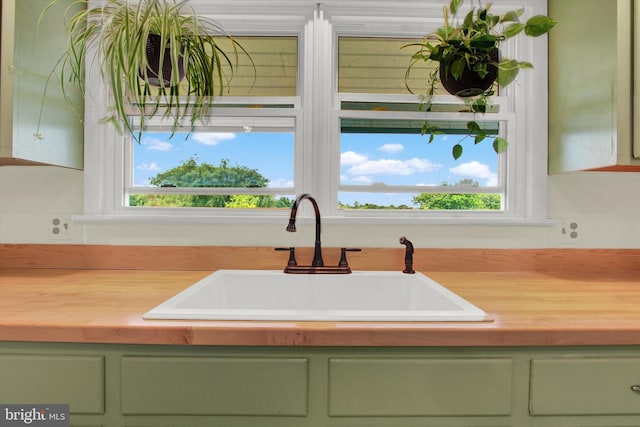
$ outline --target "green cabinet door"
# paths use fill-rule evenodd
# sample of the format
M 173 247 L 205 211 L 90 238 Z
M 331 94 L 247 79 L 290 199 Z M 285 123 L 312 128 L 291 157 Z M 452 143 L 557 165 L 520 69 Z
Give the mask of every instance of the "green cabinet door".
M 509 415 L 511 411 L 512 367 L 511 359 L 505 358 L 493 359 L 366 359 L 358 358 L 352 359 L 330 358 L 329 407 L 330 416 L 466 416 L 474 415 L 491 416 Z
M 530 396 L 530 414 L 535 415 L 640 415 L 640 393 L 633 391 L 632 386 L 640 384 L 640 358 L 567 358 L 563 359 L 532 360 L 531 365 Z
M 69 404 L 70 413 L 81 414 L 102 414 L 105 410 L 105 399 L 104 384 L 105 372 L 103 356 L 53 355 L 3 354 L 0 358 L 0 402 L 7 404 Z
M 122 413 L 128 415 L 188 414 L 193 415 L 268 415 L 303 416 L 307 415 L 308 362 L 306 358 L 178 357 L 141 357 L 127 356 L 122 358 L 121 367 Z

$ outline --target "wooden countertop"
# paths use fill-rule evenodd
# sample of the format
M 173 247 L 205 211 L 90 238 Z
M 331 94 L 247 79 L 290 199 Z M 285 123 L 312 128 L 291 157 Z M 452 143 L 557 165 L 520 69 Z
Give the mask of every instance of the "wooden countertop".
M 640 345 L 640 278 L 633 272 L 614 274 L 531 272 L 470 272 L 424 271 L 429 276 L 489 313 L 494 319 L 490 322 L 431 323 L 423 322 L 303 322 L 221 321 L 147 321 L 142 319 L 143 313 L 209 274 L 205 271 L 174 271 L 50 269 L 0 268 L 0 341 L 30 341 L 199 345 L 320 346 L 507 346 Z

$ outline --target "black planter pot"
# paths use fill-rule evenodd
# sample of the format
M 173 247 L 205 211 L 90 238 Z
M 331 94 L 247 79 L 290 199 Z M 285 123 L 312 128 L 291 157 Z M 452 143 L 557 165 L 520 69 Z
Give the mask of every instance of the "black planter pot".
M 468 97 L 480 95 L 494 83 L 497 77 L 498 71 L 497 66 L 490 64 L 487 65 L 487 74 L 483 79 L 475 72 L 466 67 L 459 79 L 456 79 L 448 73 L 445 72 L 445 67 L 441 62 L 439 70 L 439 74 L 440 80 L 444 88 L 451 94 L 460 97 Z M 494 62 L 498 62 L 499 53 L 497 48 L 490 52 L 491 57 Z
M 146 52 L 148 64 L 147 69 L 147 75 L 140 71 L 140 77 L 147 80 L 150 85 L 160 87 L 168 87 L 175 86 L 184 79 L 185 75 L 184 59 L 183 55 L 184 51 L 184 46 L 182 46 L 178 61 L 179 69 L 179 81 L 175 84 L 171 86 L 172 65 L 170 51 L 168 47 L 163 50 L 160 45 L 161 39 L 161 35 L 149 34 L 146 43 Z M 160 71 L 160 56 L 163 55 L 162 64 L 162 73 Z M 161 73 L 162 79 L 159 77 Z

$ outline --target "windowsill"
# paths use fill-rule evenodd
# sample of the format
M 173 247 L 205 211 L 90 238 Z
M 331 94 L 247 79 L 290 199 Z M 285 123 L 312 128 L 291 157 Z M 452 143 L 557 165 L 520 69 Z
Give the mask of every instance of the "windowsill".
M 72 220 L 82 223 L 140 223 L 159 224 L 253 224 L 257 225 L 266 224 L 286 224 L 289 216 L 289 211 L 278 214 L 274 214 L 258 216 L 243 216 L 235 214 L 221 215 L 183 214 L 179 215 L 163 214 L 133 214 L 129 213 L 107 214 L 73 215 Z M 375 224 L 379 225 L 408 224 L 435 225 L 495 226 L 527 226 L 546 227 L 554 225 L 556 220 L 548 218 L 502 218 L 492 217 L 488 218 L 452 217 L 429 217 L 403 216 L 389 217 L 357 216 L 353 215 L 345 216 L 322 216 L 322 224 L 335 224 L 366 225 Z M 299 220 L 303 222 L 312 222 L 313 218 L 306 216 L 299 216 Z

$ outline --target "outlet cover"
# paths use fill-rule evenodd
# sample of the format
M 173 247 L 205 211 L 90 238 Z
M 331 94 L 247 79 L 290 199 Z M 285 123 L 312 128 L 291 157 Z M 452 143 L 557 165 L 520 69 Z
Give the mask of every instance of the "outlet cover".
M 71 214 L 58 214 L 56 215 L 51 215 L 49 219 L 48 226 L 49 239 L 54 240 L 68 240 L 73 238 L 74 234 L 74 225 L 71 219 Z
M 564 218 L 560 223 L 560 240 L 564 243 L 572 244 L 575 243 L 579 243 L 581 240 L 582 229 L 581 231 L 578 219 L 572 219 Z

